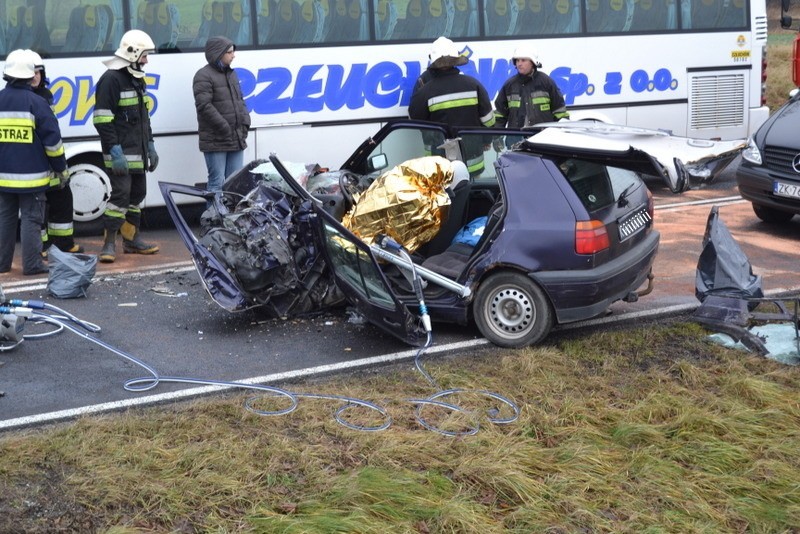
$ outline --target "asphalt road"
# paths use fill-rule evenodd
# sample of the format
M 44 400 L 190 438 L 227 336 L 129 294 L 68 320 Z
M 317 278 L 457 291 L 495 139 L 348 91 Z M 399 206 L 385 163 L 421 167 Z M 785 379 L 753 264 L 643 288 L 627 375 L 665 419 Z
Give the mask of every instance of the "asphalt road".
M 13 350 L 0 352 L 0 391 L 0 431 L 76 417 L 83 414 L 122 409 L 209 393 L 217 388 L 201 384 L 161 383 L 146 392 L 128 392 L 123 385 L 130 379 L 149 376 L 148 371 L 135 363 L 134 358 L 150 366 L 161 376 L 277 384 L 306 377 L 413 359 L 416 351 L 340 309 L 311 319 L 267 320 L 254 311 L 232 314 L 218 307 L 206 293 L 174 228 L 149 229 L 145 237 L 160 244 L 163 252 L 153 257 L 122 255 L 114 265 L 100 264 L 86 299 L 54 300 L 45 290 L 46 278 L 21 277 L 18 268 L 0 277 L 7 298 L 43 300 L 103 329 L 92 337 L 100 343 L 68 331 L 35 339 L 30 336 L 52 330 L 52 325 L 25 323 L 26 340 Z M 663 235 L 655 269 L 656 280 L 653 292 L 635 304 L 615 303 L 610 316 L 569 328 L 604 328 L 606 324 L 632 322 L 668 314 L 689 313 L 698 303 L 694 296 L 695 272 L 708 213 L 712 205 L 719 205 L 722 218 L 762 279 L 766 293 L 800 291 L 796 270 L 800 246 L 800 217 L 778 228 L 758 221 L 748 204 L 738 199 L 733 174 L 735 163 L 713 187 L 673 196 L 656 182 L 649 184 L 656 201 L 656 226 Z M 428 352 L 428 358 L 442 352 L 456 353 L 490 348 L 475 330 L 434 324 L 434 344 Z M 89 253 L 99 251 L 101 237 L 79 237 Z

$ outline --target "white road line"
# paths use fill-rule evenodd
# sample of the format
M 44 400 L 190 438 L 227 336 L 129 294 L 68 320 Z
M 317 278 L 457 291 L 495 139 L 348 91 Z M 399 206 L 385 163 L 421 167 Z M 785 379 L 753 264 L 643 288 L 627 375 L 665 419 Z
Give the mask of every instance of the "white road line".
M 724 204 L 737 203 L 740 201 L 744 202 L 741 196 L 737 195 L 736 196 L 722 197 L 718 198 L 701 200 L 682 202 L 668 204 L 658 205 L 655 206 L 654 210 L 670 209 L 684 207 L 688 207 L 712 204 Z
M 125 408 L 140 407 L 164 402 L 191 398 L 214 392 L 236 389 L 232 386 L 203 386 L 179 391 L 99 404 L 0 421 L 0 431 L 37 424 L 52 423 L 82 416 L 120 410 Z M 383 364 L 393 363 L 413 358 L 419 349 L 410 350 L 345 362 L 250 378 L 235 382 L 243 384 L 275 384 L 298 378 L 305 378 Z M 487 339 L 477 339 L 438 346 L 434 345 L 427 349 L 425 354 L 433 354 L 488 345 Z

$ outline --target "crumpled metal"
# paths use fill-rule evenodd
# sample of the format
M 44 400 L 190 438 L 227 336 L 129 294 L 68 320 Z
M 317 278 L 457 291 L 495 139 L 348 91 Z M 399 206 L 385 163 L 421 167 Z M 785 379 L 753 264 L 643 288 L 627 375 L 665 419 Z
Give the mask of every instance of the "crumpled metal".
M 413 252 L 435 236 L 449 213 L 450 199 L 445 189 L 453 180 L 454 170 L 450 161 L 440 156 L 429 156 L 405 161 L 381 175 L 356 200 L 354 207 L 344 216 L 342 224 L 367 244 L 372 244 L 378 234 L 387 235 L 403 246 L 408 252 Z

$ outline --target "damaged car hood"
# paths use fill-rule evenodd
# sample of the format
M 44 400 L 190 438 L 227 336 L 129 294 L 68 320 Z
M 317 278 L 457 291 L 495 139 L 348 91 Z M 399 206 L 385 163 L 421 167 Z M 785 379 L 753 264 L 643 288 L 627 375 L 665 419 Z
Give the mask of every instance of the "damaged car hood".
M 644 151 L 656 159 L 666 171 L 662 176 L 666 184 L 673 193 L 678 193 L 713 182 L 716 178 L 739 153 L 746 145 L 746 139 L 727 141 L 716 141 L 676 136 L 664 131 L 602 123 L 594 121 L 564 121 L 538 124 L 543 130 L 528 140 L 535 144 L 582 148 L 589 146 L 621 149 L 628 146 Z

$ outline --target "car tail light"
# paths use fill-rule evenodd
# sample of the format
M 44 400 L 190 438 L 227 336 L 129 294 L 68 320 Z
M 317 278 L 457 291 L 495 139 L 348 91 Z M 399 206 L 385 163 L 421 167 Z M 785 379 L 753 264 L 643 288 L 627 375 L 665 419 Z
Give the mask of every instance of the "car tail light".
M 650 190 L 648 188 L 646 192 L 647 194 L 647 211 L 652 221 L 653 219 L 654 221 L 654 201 L 653 196 Z
M 579 254 L 593 254 L 609 248 L 610 244 L 608 233 L 605 226 L 601 221 L 594 220 L 588 221 L 580 221 L 576 222 L 575 241 L 576 252 Z

